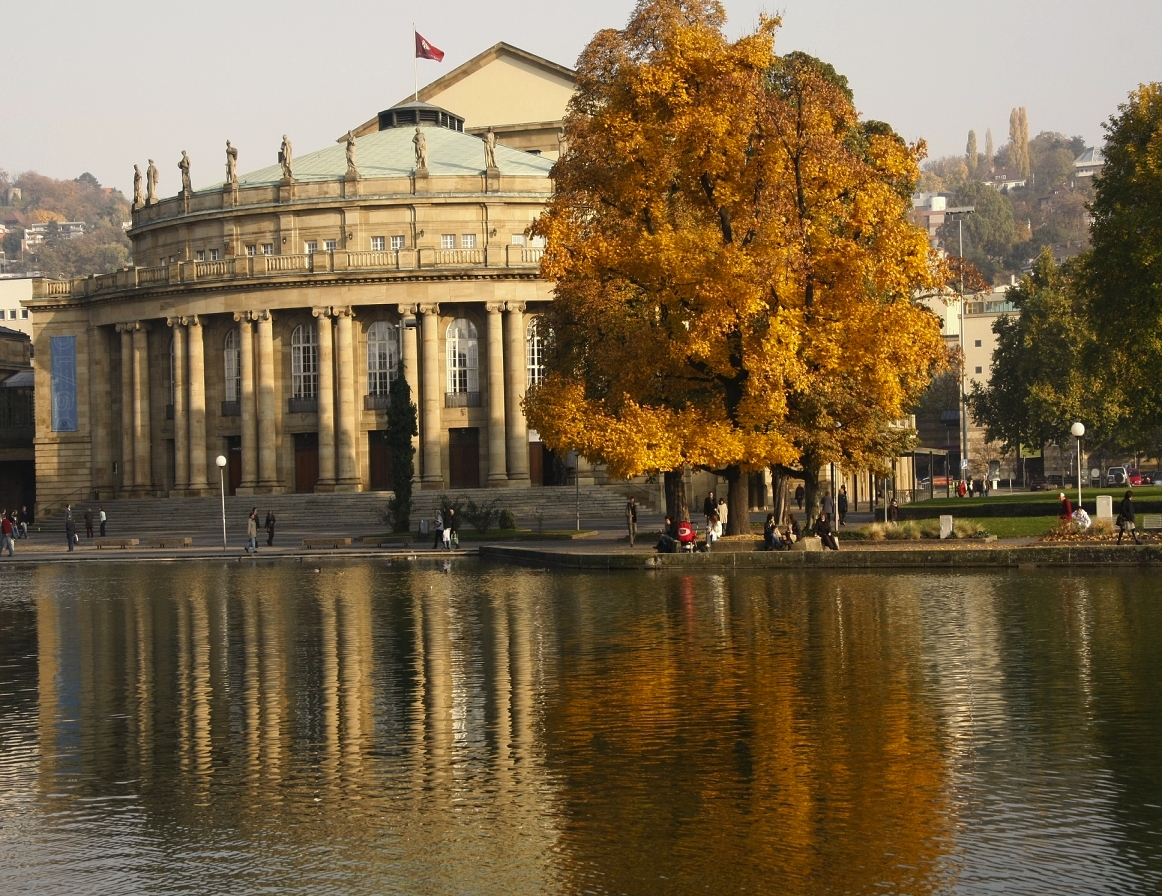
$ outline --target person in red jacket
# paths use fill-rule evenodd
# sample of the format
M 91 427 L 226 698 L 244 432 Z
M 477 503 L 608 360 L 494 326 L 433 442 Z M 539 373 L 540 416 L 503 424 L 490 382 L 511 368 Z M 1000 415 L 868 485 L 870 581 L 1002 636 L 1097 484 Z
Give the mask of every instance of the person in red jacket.
M 14 555 L 14 528 L 13 523 L 6 510 L 4 510 L 0 519 L 0 555 L 6 547 L 10 557 Z
M 1070 499 L 1063 492 L 1059 494 L 1059 517 L 1062 527 L 1067 527 L 1072 523 L 1073 515 L 1073 509 Z

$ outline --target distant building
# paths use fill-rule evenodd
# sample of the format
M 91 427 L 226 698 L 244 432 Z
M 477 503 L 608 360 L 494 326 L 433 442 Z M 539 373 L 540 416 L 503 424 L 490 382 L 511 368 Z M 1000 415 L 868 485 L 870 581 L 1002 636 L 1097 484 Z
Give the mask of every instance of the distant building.
M 31 300 L 33 278 L 40 275 L 36 274 L 19 274 L 0 277 L 0 326 L 24 333 L 28 337 L 32 337 L 32 322 L 31 313 L 22 303 L 26 300 Z
M 31 364 L 31 342 L 29 334 L 0 326 L 0 508 L 35 507 L 34 430 L 34 376 Z
M 923 229 L 928 236 L 930 245 L 934 249 L 937 245 L 937 232 L 944 223 L 946 218 L 946 210 L 952 194 L 944 193 L 925 193 L 913 193 L 912 200 L 912 219 L 915 224 Z
M 1101 172 L 1104 166 L 1104 156 L 1101 149 L 1091 147 L 1085 149 L 1074 161 L 1073 165 L 1075 178 L 1092 178 Z
M 85 222 L 54 222 L 29 225 L 25 226 L 24 243 L 27 250 L 44 243 L 47 235 L 57 228 L 62 239 L 73 239 L 84 235 L 86 227 Z
M 985 184 L 1005 193 L 1017 188 L 1026 186 L 1028 182 L 1028 177 L 1023 177 L 1013 170 L 1008 168 L 1000 168 L 993 171 L 988 178 L 982 181 Z

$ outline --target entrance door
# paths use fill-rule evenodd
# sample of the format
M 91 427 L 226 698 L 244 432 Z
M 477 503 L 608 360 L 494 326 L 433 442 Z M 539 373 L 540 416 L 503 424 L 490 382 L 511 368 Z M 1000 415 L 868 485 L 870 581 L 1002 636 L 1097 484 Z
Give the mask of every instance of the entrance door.
M 543 443 L 539 442 L 530 442 L 528 447 L 529 455 L 529 472 L 531 485 L 535 487 L 544 485 L 544 465 L 545 451 Z
M 295 457 L 295 491 L 301 493 L 308 493 L 313 492 L 319 479 L 318 432 L 294 433 Z
M 227 493 L 235 496 L 237 488 L 241 485 L 242 475 L 241 444 L 241 436 L 227 436 L 227 456 L 228 460 L 227 475 Z
M 479 465 L 479 428 L 454 428 L 449 430 L 450 450 L 449 465 L 450 487 L 454 489 L 480 488 Z
M 387 491 L 395 488 L 392 472 L 391 454 L 387 439 L 387 431 L 368 431 L 369 485 L 369 489 L 373 491 Z

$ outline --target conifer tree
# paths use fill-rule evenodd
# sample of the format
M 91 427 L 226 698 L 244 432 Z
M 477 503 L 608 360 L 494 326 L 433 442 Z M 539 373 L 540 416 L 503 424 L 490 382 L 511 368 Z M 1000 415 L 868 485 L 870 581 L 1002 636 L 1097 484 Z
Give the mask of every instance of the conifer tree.
M 991 128 L 986 130 L 985 147 L 985 154 L 982 166 L 984 177 L 992 174 L 995 157 L 995 151 L 993 138 Z
M 402 358 L 398 365 L 395 378 L 389 386 L 390 401 L 387 413 L 387 441 L 390 452 L 395 495 L 389 502 L 389 512 L 392 518 L 393 531 L 406 532 L 410 530 L 410 516 L 413 479 L 415 470 L 413 437 L 418 435 L 418 413 L 416 404 L 411 401 L 411 391 L 404 374 L 404 368 Z
M 1020 107 L 1018 114 L 1018 121 L 1020 148 L 1020 160 L 1018 174 L 1024 178 L 1030 177 L 1031 169 L 1028 130 L 1028 121 L 1025 107 Z
M 970 130 L 968 134 L 968 139 L 966 149 L 966 164 L 970 177 L 976 176 L 979 162 L 977 143 L 977 138 L 974 130 Z

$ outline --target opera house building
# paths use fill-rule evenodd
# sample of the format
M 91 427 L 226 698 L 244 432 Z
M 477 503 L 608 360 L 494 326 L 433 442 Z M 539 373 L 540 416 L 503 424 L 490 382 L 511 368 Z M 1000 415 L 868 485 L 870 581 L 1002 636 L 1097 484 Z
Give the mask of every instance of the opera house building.
M 300 152 L 273 135 L 268 166 L 246 173 L 226 167 L 226 180 L 210 188 L 153 194 L 135 199 L 130 232 L 134 266 L 107 275 L 35 282 L 32 301 L 37 403 L 35 444 L 38 506 L 78 495 L 189 496 L 217 493 L 216 456 L 227 456 L 230 492 L 353 491 L 391 489 L 391 461 L 384 439 L 390 384 L 401 366 L 420 414 L 415 475 L 423 488 L 526 487 L 547 477 L 547 453 L 527 429 L 520 404 L 541 369 L 536 314 L 551 298 L 551 285 L 539 277 L 540 248 L 527 231 L 551 193 L 560 126 L 573 85 L 572 71 L 501 43 L 400 103 L 320 149 Z

